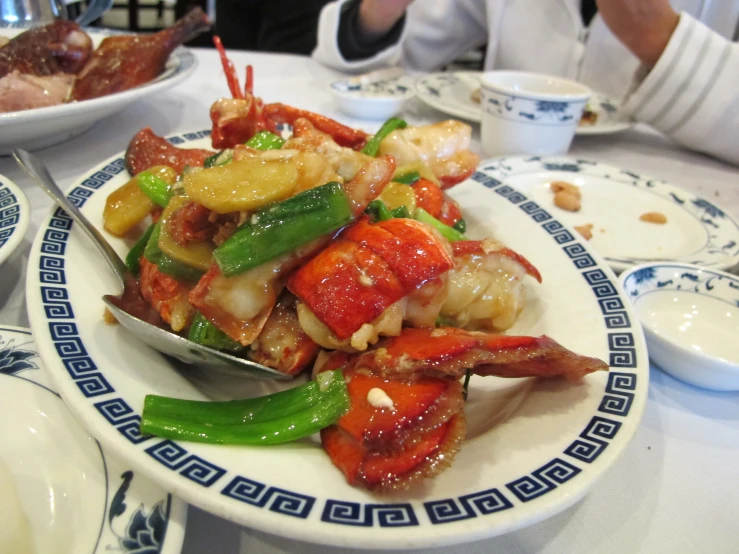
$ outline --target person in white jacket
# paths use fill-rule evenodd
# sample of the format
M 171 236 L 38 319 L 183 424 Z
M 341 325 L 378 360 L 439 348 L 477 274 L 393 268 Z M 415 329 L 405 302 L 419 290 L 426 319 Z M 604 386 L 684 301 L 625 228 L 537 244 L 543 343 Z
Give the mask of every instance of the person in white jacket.
M 486 43 L 485 69 L 518 69 L 557 75 L 581 81 L 594 90 L 622 100 L 624 109 L 639 121 L 646 122 L 684 146 L 739 165 L 739 43 L 739 0 L 548 0 L 340 0 L 324 7 L 319 18 L 318 43 L 312 57 L 323 64 L 343 71 L 362 72 L 386 65 L 399 64 L 409 69 L 428 71 L 437 69 L 470 50 Z

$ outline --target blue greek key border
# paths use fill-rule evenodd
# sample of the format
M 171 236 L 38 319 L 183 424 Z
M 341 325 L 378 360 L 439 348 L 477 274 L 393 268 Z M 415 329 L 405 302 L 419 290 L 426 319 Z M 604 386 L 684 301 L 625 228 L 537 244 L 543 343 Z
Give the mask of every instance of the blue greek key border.
M 602 414 L 593 417 L 575 441 L 564 450 L 563 454 L 527 475 L 505 484 L 505 488 L 495 488 L 457 497 L 430 501 L 423 504 L 428 522 L 434 525 L 481 517 L 514 508 L 517 502 L 528 502 L 549 492 L 578 475 L 583 470 L 574 463 L 590 464 L 605 450 L 623 424 L 612 416 L 626 418 L 633 403 L 637 380 L 634 370 L 637 363 L 635 343 L 630 321 L 615 285 L 575 237 L 545 210 L 518 191 L 481 172 L 476 172 L 471 178 L 517 206 L 543 228 L 561 248 L 593 290 L 608 330 L 609 362 L 616 371 L 610 371 L 604 395 L 598 410 Z M 38 269 L 42 302 L 52 341 L 63 364 L 83 395 L 93 400 L 95 408 L 114 428 L 134 444 L 141 444 L 147 454 L 159 463 L 206 488 L 214 486 L 224 478 L 226 470 L 192 453 L 178 443 L 142 435 L 140 431 L 140 416 L 120 397 L 102 397 L 116 393 L 87 352 L 78 332 L 73 308 L 69 300 L 65 271 L 66 246 L 73 222 L 63 211 L 57 208 L 44 232 Z M 321 508 L 320 520 L 331 524 L 368 527 L 400 527 L 421 525 L 419 515 L 411 503 L 383 504 L 368 504 L 328 499 Z M 317 502 L 315 497 L 294 492 L 236 475 L 221 490 L 221 494 L 237 501 L 303 520 L 310 516 Z M 69 196 L 76 205 L 81 206 L 102 186 L 125 169 L 123 157 L 118 159 L 92 174 L 70 191 Z M 208 136 L 208 130 L 168 138 L 170 144 L 181 144 Z
M 17 198 L 13 192 L 0 180 L 0 248 L 2 248 L 9 240 L 16 230 L 20 219 L 21 208 Z

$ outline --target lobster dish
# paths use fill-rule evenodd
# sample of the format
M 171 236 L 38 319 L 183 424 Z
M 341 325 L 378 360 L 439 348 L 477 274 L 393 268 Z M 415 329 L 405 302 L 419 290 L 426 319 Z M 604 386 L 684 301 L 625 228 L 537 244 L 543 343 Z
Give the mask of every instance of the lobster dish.
M 284 442 L 319 432 L 324 450 L 349 483 L 381 494 L 405 489 L 447 468 L 465 439 L 465 401 L 469 376 L 581 380 L 592 372 L 609 370 L 605 362 L 573 353 L 547 336 L 534 337 L 506 335 L 524 306 L 526 280 L 534 285 L 544 279 L 532 261 L 491 237 L 467 237 L 463 212 L 446 191 L 471 176 L 480 161 L 470 150 L 471 128 L 455 120 L 417 127 L 391 118 L 372 136 L 323 116 L 286 105 L 266 103 L 253 94 L 253 74 L 248 67 L 245 88 L 241 90 L 235 70 L 220 48 L 232 97 L 217 100 L 210 109 L 212 149 L 181 149 L 143 128 L 130 142 L 125 159 L 131 180 L 108 196 L 103 217 L 107 232 L 136 241 L 126 262 L 138 278 L 142 299 L 158 312 L 160 324 L 200 344 L 249 358 L 291 376 L 306 372 L 309 382 L 270 396 L 226 402 L 200 402 L 148 395 L 141 424 L 142 432 L 177 439 L 223 444 L 264 445 Z

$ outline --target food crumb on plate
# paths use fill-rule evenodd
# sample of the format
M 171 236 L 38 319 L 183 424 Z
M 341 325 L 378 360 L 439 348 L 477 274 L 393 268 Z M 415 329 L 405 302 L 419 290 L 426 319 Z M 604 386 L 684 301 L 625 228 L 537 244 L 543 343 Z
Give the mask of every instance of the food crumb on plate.
M 586 240 L 592 239 L 592 232 L 593 224 L 588 223 L 588 224 L 579 225 L 574 227 L 577 232 Z
M 645 222 L 657 224 L 664 224 L 668 221 L 665 215 L 659 212 L 648 212 L 643 214 L 639 218 L 640 220 Z

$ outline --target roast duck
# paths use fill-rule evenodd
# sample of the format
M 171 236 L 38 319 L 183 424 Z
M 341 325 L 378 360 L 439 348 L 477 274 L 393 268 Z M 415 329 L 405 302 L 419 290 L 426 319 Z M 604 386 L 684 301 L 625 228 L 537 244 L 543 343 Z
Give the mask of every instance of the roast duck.
M 90 37 L 74 22 L 62 20 L 24 32 L 0 47 L 0 113 L 5 113 L 91 99 L 131 89 L 153 80 L 164 71 L 168 58 L 174 49 L 210 28 L 211 24 L 206 14 L 197 7 L 169 28 L 152 35 L 118 35 L 105 38 L 95 51 Z

